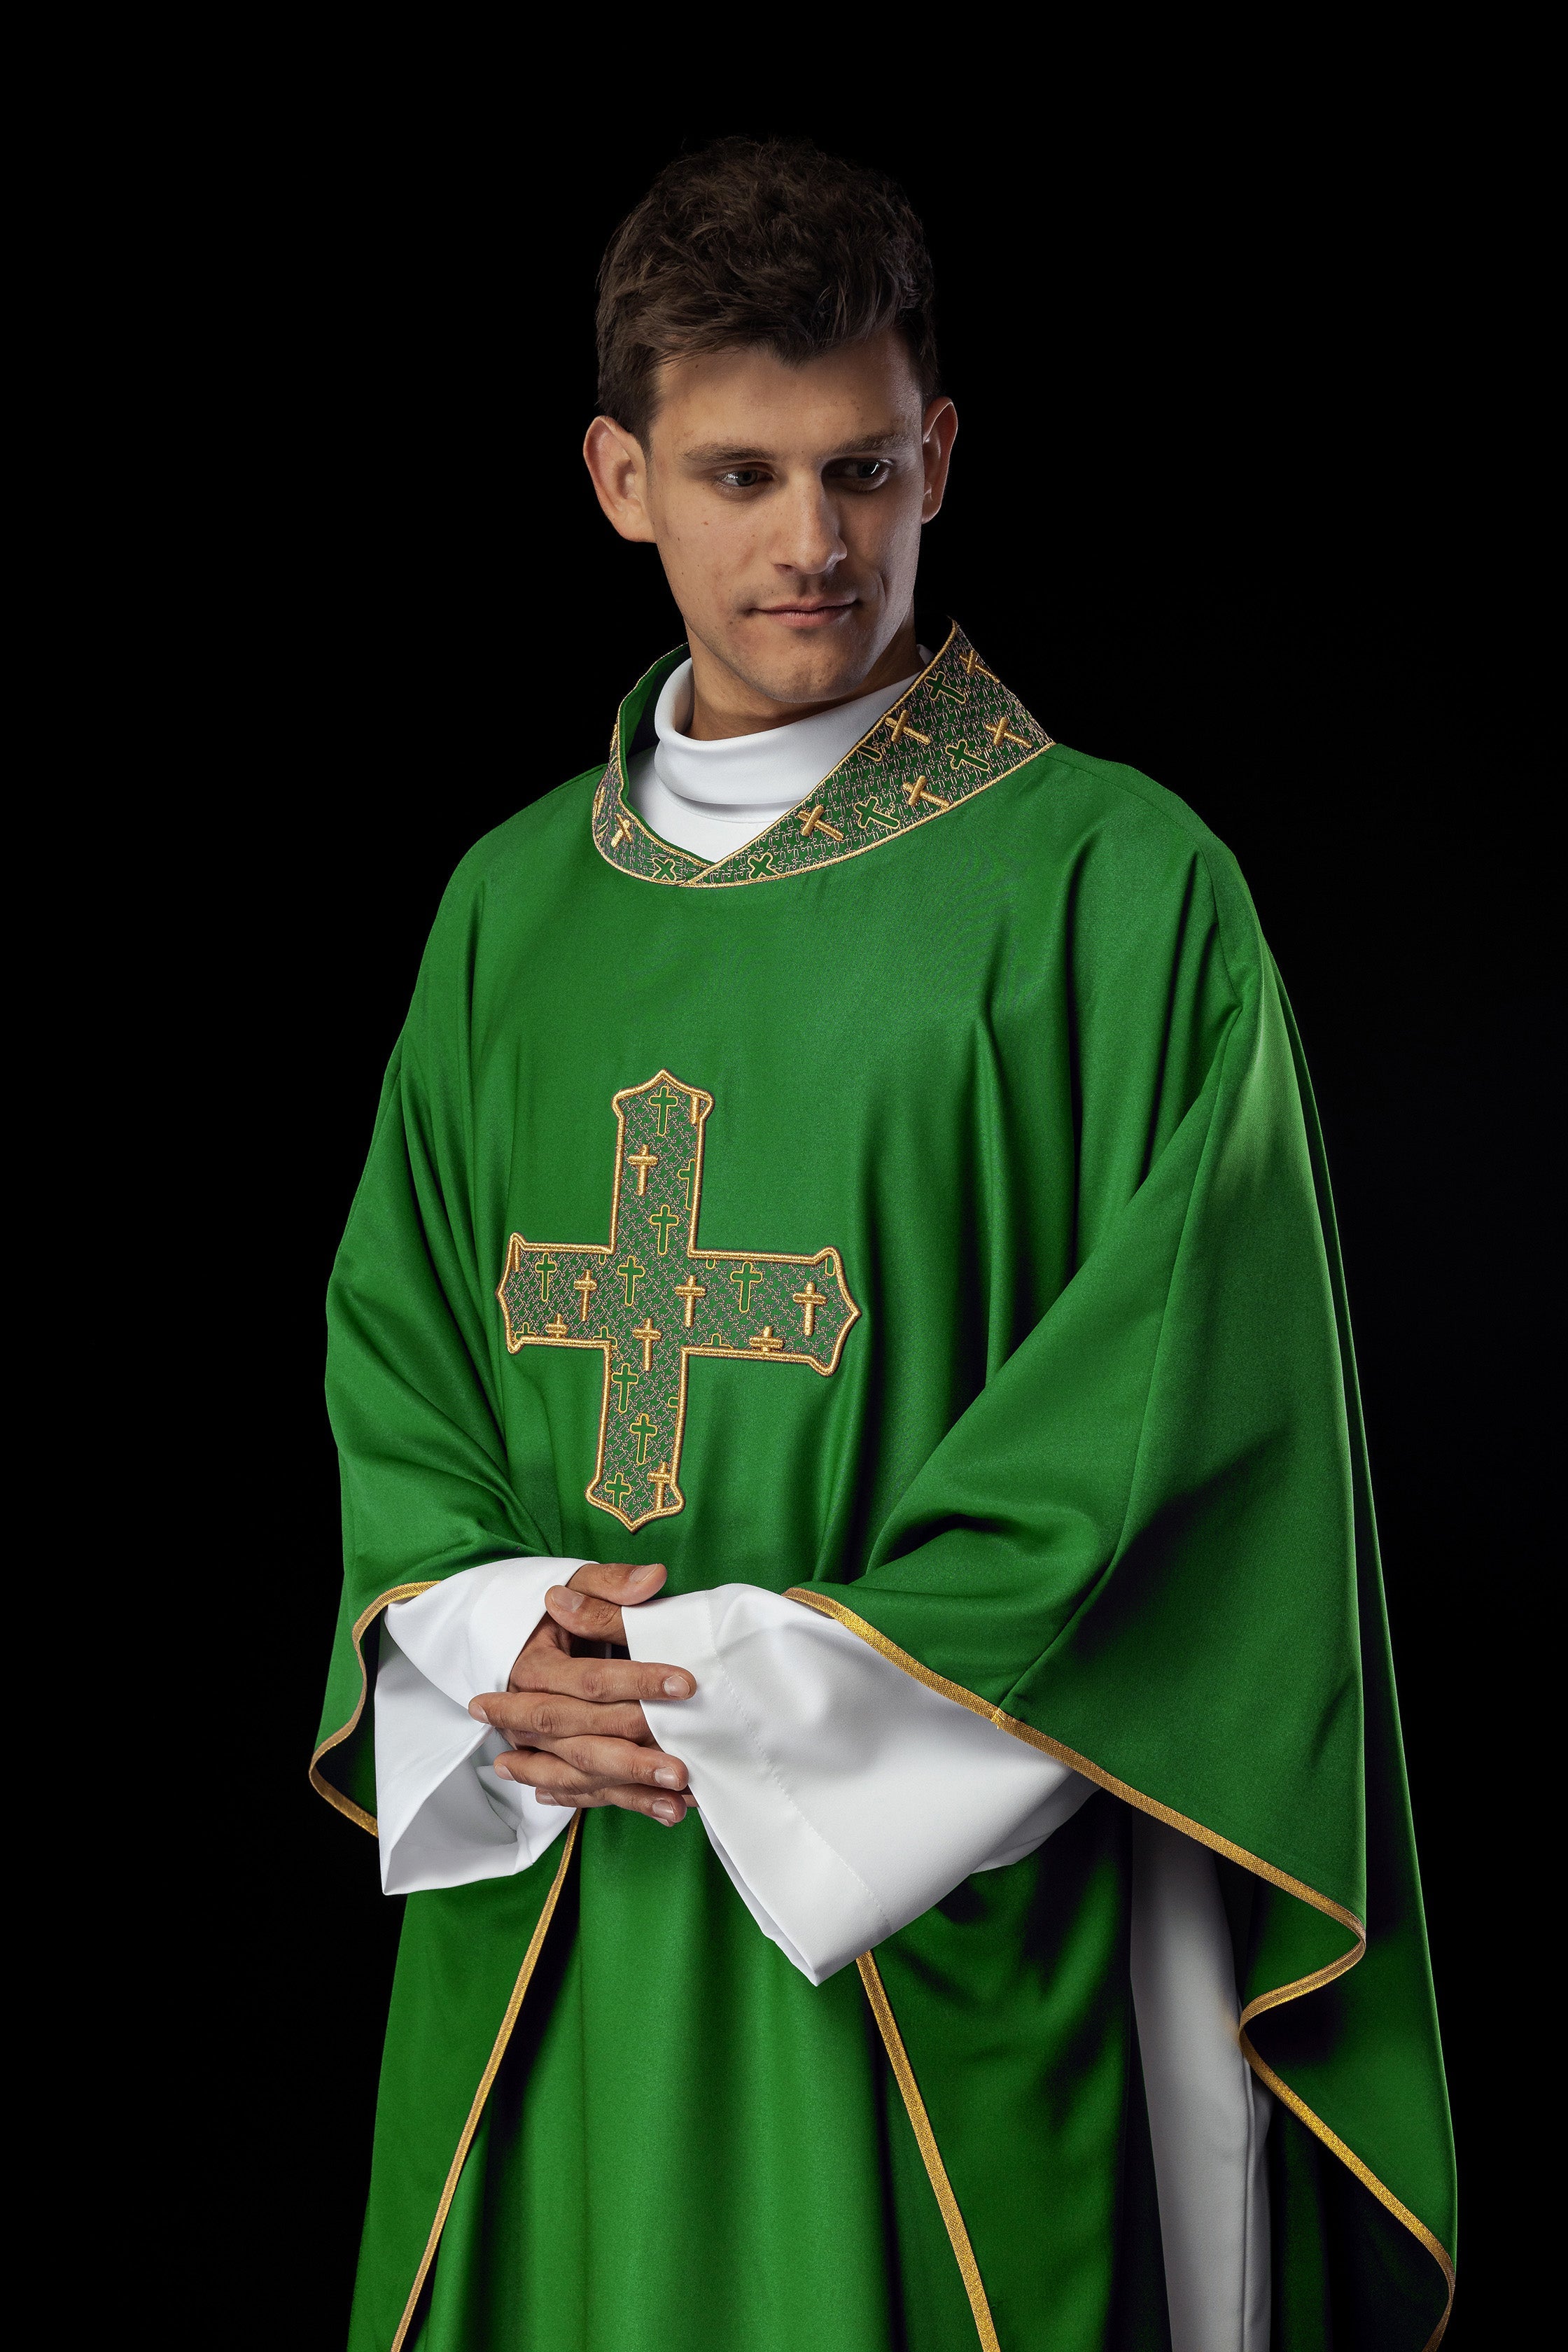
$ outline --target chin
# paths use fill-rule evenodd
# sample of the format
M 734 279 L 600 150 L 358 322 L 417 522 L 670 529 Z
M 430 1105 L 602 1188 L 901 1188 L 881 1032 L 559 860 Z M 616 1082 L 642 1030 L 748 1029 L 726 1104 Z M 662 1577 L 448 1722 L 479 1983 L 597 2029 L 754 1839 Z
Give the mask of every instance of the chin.
M 880 653 L 868 627 L 851 619 L 829 631 L 799 635 L 786 635 L 763 623 L 763 642 L 749 632 L 743 657 L 734 665 L 762 691 L 781 703 L 827 701 L 853 698 Z

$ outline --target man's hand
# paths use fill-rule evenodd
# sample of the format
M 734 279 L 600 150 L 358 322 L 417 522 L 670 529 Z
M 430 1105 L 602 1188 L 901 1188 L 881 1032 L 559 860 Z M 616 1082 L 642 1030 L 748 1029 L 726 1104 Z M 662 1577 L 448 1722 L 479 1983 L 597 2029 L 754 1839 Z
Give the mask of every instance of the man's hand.
M 470 1703 L 469 1714 L 490 1724 L 514 1744 L 492 1766 L 498 1776 L 531 1786 L 541 1802 L 573 1808 L 616 1804 L 673 1826 L 683 1819 L 689 1801 L 685 1767 L 655 1744 L 640 1704 L 645 1698 L 668 1703 L 689 1697 L 697 1685 L 683 1669 L 605 1655 L 606 1643 L 625 1650 L 624 1609 L 653 1598 L 667 1580 L 664 1567 L 589 1563 L 545 1596 L 548 1612 L 516 1658 L 505 1694 L 482 1694 Z

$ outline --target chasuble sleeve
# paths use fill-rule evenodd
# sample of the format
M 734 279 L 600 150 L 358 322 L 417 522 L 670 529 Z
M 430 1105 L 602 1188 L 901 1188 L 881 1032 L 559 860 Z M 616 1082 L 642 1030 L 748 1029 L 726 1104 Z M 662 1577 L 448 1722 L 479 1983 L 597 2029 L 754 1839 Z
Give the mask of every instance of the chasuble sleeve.
M 790 1597 L 837 1617 L 897 1664 L 1235 1864 L 1237 1953 L 1249 2055 L 1268 2084 L 1350 2164 L 1447 2272 L 1453 2221 L 1452 2156 L 1350 1334 L 1321 1139 L 1292 1014 L 1235 863 L 1184 811 L 1196 853 L 1173 947 L 1162 955 L 1153 908 L 1149 961 L 1164 962 L 1167 986 L 1084 972 L 1076 979 L 1077 1247 L 1066 1278 L 885 1511 L 858 1574 L 830 1571 Z M 1022 1056 L 1008 1076 L 1020 1089 L 1048 1080 Z M 1147 1142 L 1131 1181 L 1127 1138 Z
M 447 891 L 426 952 L 409 1015 L 384 1081 L 367 1165 L 356 1193 L 329 1287 L 327 1395 L 342 1475 L 344 1581 L 312 1780 L 323 1794 L 366 1827 L 374 1826 L 374 1764 L 369 1720 L 374 1674 L 366 1652 L 382 1612 L 459 1570 L 498 1560 L 556 1557 L 563 1549 L 547 1441 L 513 1452 L 544 1465 L 526 1494 L 510 1463 L 500 1422 L 492 1332 L 493 1281 L 476 1229 L 471 1084 L 472 960 L 483 898 L 461 866 Z

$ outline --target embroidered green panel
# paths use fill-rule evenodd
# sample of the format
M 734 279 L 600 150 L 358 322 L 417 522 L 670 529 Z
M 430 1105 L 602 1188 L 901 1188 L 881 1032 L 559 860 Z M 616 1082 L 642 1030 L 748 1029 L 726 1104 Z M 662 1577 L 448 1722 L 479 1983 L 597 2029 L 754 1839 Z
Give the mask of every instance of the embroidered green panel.
M 628 703 L 621 705 L 605 776 L 595 793 L 592 817 L 595 843 L 607 861 L 640 879 L 687 887 L 713 887 L 778 879 L 860 854 L 947 813 L 1049 747 L 1053 740 L 993 673 L 954 624 L 941 651 L 893 707 L 796 807 L 731 856 L 710 864 L 658 838 L 641 823 L 625 797 Z M 678 655 L 656 667 L 667 676 Z
M 833 1373 L 858 1309 L 847 1291 L 838 1251 L 829 1246 L 810 1256 L 764 1252 L 703 1252 L 697 1244 L 705 1125 L 715 1098 L 664 1071 L 612 1098 L 618 1127 L 608 1244 L 543 1244 L 512 1234 L 499 1291 L 509 1352 L 538 1345 L 598 1349 L 605 1361 L 596 1460 L 586 1499 L 631 1528 L 680 1512 L 685 1499 L 678 1478 L 692 1356 L 723 1356 L 754 1364 L 806 1363 L 825 1377 Z

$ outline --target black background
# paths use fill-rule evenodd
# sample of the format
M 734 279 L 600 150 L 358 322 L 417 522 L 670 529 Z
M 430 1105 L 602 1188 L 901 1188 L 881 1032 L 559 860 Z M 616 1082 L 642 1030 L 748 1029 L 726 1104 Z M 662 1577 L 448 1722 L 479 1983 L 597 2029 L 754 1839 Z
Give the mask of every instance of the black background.
M 184 402 L 210 467 L 192 539 L 202 693 L 188 704 L 196 790 L 168 835 L 204 883 L 158 956 L 181 1011 L 171 1064 L 203 1181 L 211 1241 L 257 1303 L 211 1396 L 235 1644 L 264 1697 L 236 1775 L 221 1916 L 186 1957 L 193 1988 L 221 1960 L 249 2051 L 211 2260 L 253 2283 L 226 2331 L 292 2345 L 338 2343 L 365 2182 L 380 2032 L 400 1907 L 379 1897 L 374 1847 L 305 1787 L 338 1584 L 335 1469 L 321 1401 L 321 1295 L 427 925 L 448 872 L 475 837 L 602 753 L 619 694 L 680 631 L 651 551 L 623 547 L 598 515 L 576 452 L 594 404 L 593 275 L 606 236 L 669 153 L 725 130 L 806 131 L 902 178 L 928 226 L 937 266 L 944 369 L 962 419 L 947 509 L 928 533 L 919 607 L 927 641 L 951 612 L 1059 740 L 1137 764 L 1184 796 L 1237 853 L 1295 1002 L 1326 1123 L 1355 1317 L 1414 1797 L 1461 2154 L 1461 2287 L 1451 2347 L 1495 2343 L 1510 2198 L 1486 2159 L 1500 2125 L 1494 1745 L 1508 1736 L 1509 1593 L 1538 1573 L 1542 1533 L 1527 1499 L 1545 1430 L 1528 1368 L 1538 1321 L 1541 1055 L 1545 735 L 1527 716 L 1540 624 L 1502 535 L 1530 510 L 1532 331 L 1516 269 L 1522 184 L 1494 178 L 1487 207 L 1454 162 L 1466 109 L 1416 104 L 1393 68 L 1297 109 L 1279 64 L 1247 107 L 1222 86 L 1179 110 L 1112 68 L 1056 83 L 1042 65 L 933 66 L 902 88 L 760 101 L 668 90 L 634 109 L 605 77 L 522 76 L 502 98 L 448 58 L 428 84 L 411 49 L 387 79 L 337 60 L 248 121 L 242 161 L 206 152 L 215 218 L 177 196 L 195 330 Z

